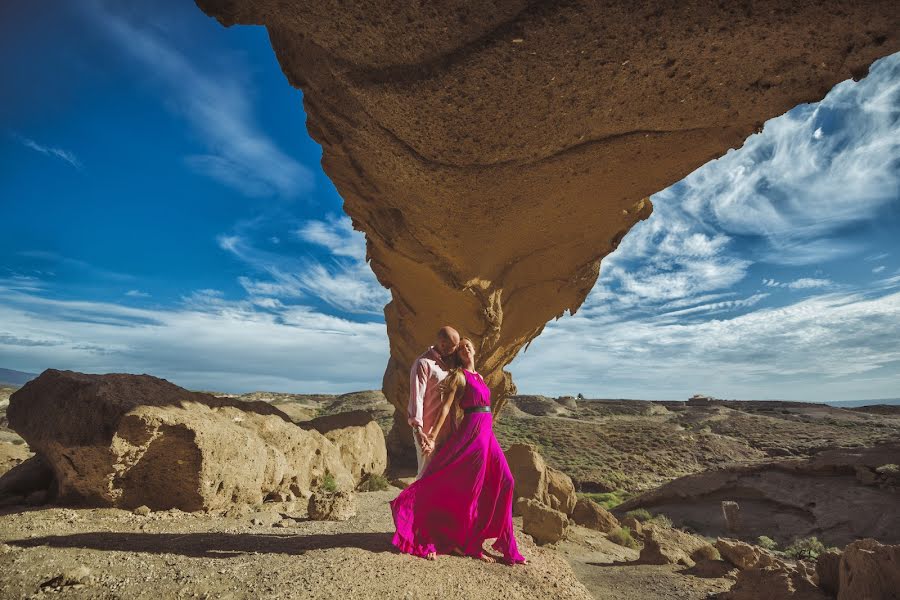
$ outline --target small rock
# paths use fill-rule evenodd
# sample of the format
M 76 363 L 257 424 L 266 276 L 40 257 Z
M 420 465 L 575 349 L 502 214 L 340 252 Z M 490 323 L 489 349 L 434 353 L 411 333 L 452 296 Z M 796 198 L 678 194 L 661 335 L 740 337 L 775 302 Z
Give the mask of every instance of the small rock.
M 724 560 L 725 560 L 742 570 L 753 568 L 761 568 L 775 565 L 775 559 L 763 549 L 741 541 L 727 538 L 718 538 L 715 545 Z
M 140 516 L 146 516 L 150 514 L 151 510 L 147 505 L 143 505 L 133 509 L 133 513 Z
M 575 505 L 571 515 L 573 519 L 577 524 L 605 533 L 609 533 L 619 527 L 619 522 L 610 512 L 592 500 L 585 498 L 580 498 Z
M 629 515 L 627 515 L 621 519 L 621 524 L 627 527 L 631 530 L 634 535 L 639 536 L 643 536 L 643 526 L 642 522 L 638 520 L 634 517 Z
M 356 501 L 355 494 L 350 491 L 327 492 L 322 490 L 318 490 L 310 497 L 308 507 L 308 515 L 311 520 L 323 520 L 344 521 L 356 515 Z
M 736 532 L 740 530 L 740 508 L 738 503 L 733 501 L 722 501 L 721 504 L 722 511 L 725 519 L 727 531 Z
M 273 524 L 273 527 L 284 528 L 293 528 L 297 526 L 297 522 L 293 519 L 285 518 Z
M 280 514 L 271 512 L 261 511 L 250 515 L 251 524 L 258 526 L 271 526 L 277 521 L 281 520 Z
M 40 587 L 57 587 L 72 586 L 80 584 L 86 584 L 92 582 L 91 570 L 83 565 L 65 571 L 61 574 L 40 584 Z
M 703 538 L 674 529 L 665 528 L 655 525 L 647 525 L 644 530 L 644 546 L 640 553 L 639 562 L 646 564 L 682 564 L 688 567 L 694 567 L 697 560 L 707 559 L 713 555 L 715 549 Z

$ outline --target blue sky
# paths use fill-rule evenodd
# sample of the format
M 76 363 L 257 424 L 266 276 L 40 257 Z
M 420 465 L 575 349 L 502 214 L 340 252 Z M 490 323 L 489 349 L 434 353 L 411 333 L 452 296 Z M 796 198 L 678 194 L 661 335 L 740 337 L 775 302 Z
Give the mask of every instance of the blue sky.
M 186 1 L 5 3 L 0 10 L 0 72 L 6 88 L 0 109 L 0 367 L 37 372 L 50 367 L 96 372 L 148 372 L 188 387 L 237 391 L 341 392 L 379 387 L 389 351 L 381 309 L 389 297 L 365 264 L 364 240 L 341 211 L 341 199 L 319 166 L 321 150 L 306 134 L 301 94 L 286 83 L 262 27 L 223 27 Z M 877 62 L 865 81 L 841 83 L 819 104 L 801 106 L 767 123 L 762 133 L 653 198 L 655 215 L 635 227 L 602 266 L 599 282 L 577 314 L 553 322 L 510 367 L 521 392 L 680 400 L 698 391 L 728 398 L 780 398 L 816 401 L 899 396 L 900 362 L 900 54 Z

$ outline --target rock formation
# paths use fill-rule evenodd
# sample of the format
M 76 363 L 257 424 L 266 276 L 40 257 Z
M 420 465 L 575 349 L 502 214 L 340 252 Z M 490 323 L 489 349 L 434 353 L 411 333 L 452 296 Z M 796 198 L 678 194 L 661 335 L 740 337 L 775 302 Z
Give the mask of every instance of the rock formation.
M 643 547 L 640 553 L 639 561 L 648 564 L 681 564 L 692 568 L 699 561 L 712 559 L 716 554 L 715 548 L 706 540 L 694 535 L 674 529 L 653 524 L 646 524 L 643 533 Z
M 652 212 L 648 197 L 736 146 L 768 120 L 803 102 L 819 100 L 838 81 L 865 75 L 869 63 L 898 49 L 898 12 L 892 0 L 802 2 L 690 0 L 676 3 L 503 1 L 487 4 L 470 0 L 422 3 L 385 0 L 350 5 L 331 0 L 310 3 L 275 0 L 195 0 L 201 9 L 224 25 L 264 24 L 287 80 L 303 91 L 308 131 L 323 148 L 322 165 L 343 198 L 354 227 L 365 232 L 371 268 L 393 297 L 384 310 L 390 341 L 390 358 L 382 385 L 387 398 L 401 410 L 406 403 L 409 366 L 443 324 L 450 323 L 475 340 L 479 367 L 493 392 L 496 410 L 515 388 L 504 368 L 551 320 L 578 309 L 598 277 L 600 260 L 614 250 L 629 229 Z M 396 447 L 410 444 L 404 418 L 396 420 Z
M 839 564 L 839 581 L 838 600 L 851 600 L 867 598 L 894 599 L 900 598 L 900 545 L 888 545 L 882 544 L 873 539 L 864 539 L 852 543 L 845 548 Z
M 56 478 L 59 502 L 134 508 L 143 505 L 155 510 L 177 508 L 187 511 L 225 507 L 233 503 L 261 503 L 266 497 L 305 497 L 331 474 L 338 489 L 351 489 L 355 481 L 341 460 L 340 449 L 316 430 L 307 431 L 291 423 L 287 416 L 264 402 L 246 402 L 187 391 L 167 381 L 146 375 L 88 375 L 67 371 L 47 370 L 12 395 L 8 413 L 10 424 L 51 467 Z
M 887 444 L 870 448 L 850 448 L 825 451 L 810 459 L 792 459 L 729 467 L 680 478 L 617 506 L 616 513 L 642 507 L 665 513 L 676 525 L 690 525 L 705 535 L 726 536 L 729 532 L 724 518 L 710 519 L 710 515 L 721 515 L 720 505 L 723 499 L 738 501 L 741 509 L 741 536 L 752 539 L 764 534 L 784 545 L 797 538 L 816 536 L 829 545 L 843 545 L 861 537 L 872 537 L 888 543 L 900 543 L 900 490 L 889 477 L 880 475 L 875 483 L 861 482 L 857 475 L 861 469 L 877 473 L 880 466 L 900 464 L 900 444 Z

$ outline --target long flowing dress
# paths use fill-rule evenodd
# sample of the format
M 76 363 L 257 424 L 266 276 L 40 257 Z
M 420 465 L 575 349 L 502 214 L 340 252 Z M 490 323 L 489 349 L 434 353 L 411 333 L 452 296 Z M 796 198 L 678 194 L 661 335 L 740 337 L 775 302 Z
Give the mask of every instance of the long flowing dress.
M 504 454 L 493 433 L 491 412 L 472 412 L 466 414 L 444 443 L 436 451 L 419 479 L 406 488 L 390 503 L 396 528 L 392 543 L 402 552 L 424 557 L 431 552 L 448 555 L 457 547 L 466 555 L 476 557 L 481 556 L 484 540 L 497 538 L 492 547 L 502 554 L 506 563 L 521 563 L 525 560 L 518 550 L 513 530 L 512 515 L 514 480 Z M 479 374 L 463 370 L 466 380 L 465 392 L 459 401 L 462 408 L 490 405 L 490 391 Z M 445 428 L 452 420 L 452 412 L 444 423 Z

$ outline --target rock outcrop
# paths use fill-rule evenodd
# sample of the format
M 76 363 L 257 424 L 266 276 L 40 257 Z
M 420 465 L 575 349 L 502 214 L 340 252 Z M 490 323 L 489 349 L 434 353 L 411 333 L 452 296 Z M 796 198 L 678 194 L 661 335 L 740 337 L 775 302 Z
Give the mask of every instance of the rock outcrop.
M 803 2 L 768 0 L 740 3 L 703 0 L 637 6 L 626 1 L 545 3 L 510 0 L 489 4 L 468 0 L 428 3 L 385 0 L 348 6 L 333 0 L 306 3 L 271 0 L 195 0 L 200 8 L 224 25 L 264 25 L 288 82 L 302 90 L 308 130 L 323 149 L 322 165 L 340 193 L 355 227 L 366 233 L 369 264 L 393 298 L 384 311 L 390 339 L 390 358 L 382 385 L 387 398 L 402 411 L 407 398 L 409 365 L 446 322 L 475 339 L 481 371 L 492 390 L 497 410 L 515 387 L 503 367 L 553 319 L 578 309 L 598 277 L 600 260 L 615 249 L 629 229 L 652 212 L 648 196 L 673 184 L 704 163 L 739 145 L 765 121 L 803 102 L 819 100 L 837 81 L 863 76 L 874 59 L 898 50 L 898 12 L 892 0 Z M 397 419 L 396 447 L 411 446 L 404 419 Z
M 611 532 L 621 525 L 619 521 L 607 510 L 592 500 L 585 498 L 580 498 L 577 502 L 571 514 L 573 520 L 578 524 L 599 531 L 606 533 Z M 641 533 L 633 528 L 632 529 L 636 534 Z M 635 521 L 639 528 L 641 523 Z
M 12 395 L 8 413 L 10 424 L 51 467 L 57 483 L 59 502 L 135 508 L 144 504 L 154 510 L 176 508 L 187 511 L 225 507 L 233 503 L 259 503 L 268 497 L 299 497 L 322 484 L 329 474 L 339 489 L 351 489 L 355 482 L 342 461 L 339 448 L 315 430 L 308 431 L 295 426 L 286 415 L 264 402 L 246 402 L 190 392 L 162 379 L 144 375 L 88 375 L 67 371 L 47 370 Z
M 779 560 L 773 565 L 765 567 L 758 567 L 739 571 L 736 582 L 729 592 L 719 596 L 719 600 L 759 600 L 763 597 L 767 600 L 827 600 L 831 598 L 826 594 L 814 583 L 811 572 L 807 571 L 802 562 L 792 565 Z
M 681 564 L 692 568 L 698 561 L 712 559 L 716 554 L 715 550 L 711 544 L 704 539 L 694 535 L 677 530 L 652 524 L 645 524 L 643 531 L 643 547 L 640 553 L 639 562 L 650 564 Z
M 369 475 L 383 475 L 387 465 L 387 452 L 384 433 L 369 411 L 359 410 L 322 417 L 298 424 L 305 429 L 313 429 L 321 433 L 338 447 L 341 458 L 357 485 Z
M 722 558 L 735 566 L 739 569 L 744 570 L 754 568 L 762 568 L 772 566 L 776 564 L 776 559 L 762 548 L 737 540 L 726 538 L 718 538 L 715 545 Z
M 794 539 L 815 536 L 830 545 L 844 545 L 861 537 L 872 537 L 888 543 L 900 543 L 900 490 L 886 478 L 873 482 L 858 480 L 858 471 L 875 472 L 882 465 L 900 463 L 900 444 L 887 444 L 870 448 L 850 448 L 825 451 L 810 459 L 792 459 L 729 467 L 680 478 L 617 506 L 616 513 L 642 507 L 665 513 L 677 525 L 690 525 L 706 536 L 728 537 L 729 531 L 720 507 L 723 499 L 737 501 L 740 506 L 741 536 L 752 539 L 765 534 L 782 544 L 790 544 Z M 712 520 L 709 515 L 720 515 Z
M 516 512 L 522 515 L 523 521 L 523 532 L 531 535 L 535 542 L 540 545 L 556 543 L 565 537 L 570 523 L 568 517 L 563 513 L 533 499 L 520 498 L 516 502 Z
M 888 545 L 882 544 L 873 539 L 863 539 L 850 544 L 845 548 L 840 560 L 838 600 L 852 600 L 872 598 L 888 600 L 900 598 L 900 545 Z

